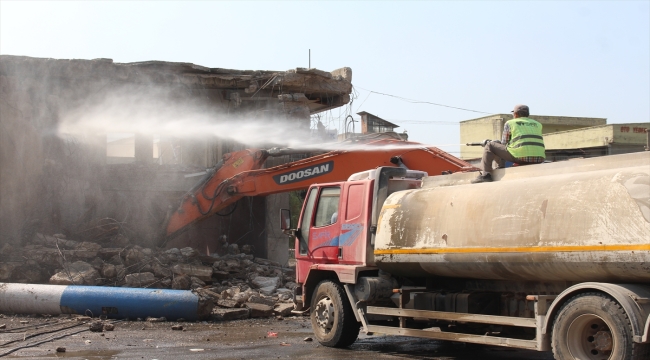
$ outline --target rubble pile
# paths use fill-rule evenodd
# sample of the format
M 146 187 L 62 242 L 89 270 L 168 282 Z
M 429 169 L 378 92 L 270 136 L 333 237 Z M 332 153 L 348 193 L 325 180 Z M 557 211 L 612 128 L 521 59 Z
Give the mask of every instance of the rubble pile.
M 202 255 L 194 248 L 152 249 L 130 244 L 124 236 L 110 244 L 120 243 L 123 247 L 106 247 L 99 243 L 73 241 L 60 234 L 50 236 L 37 233 L 29 244 L 19 247 L 4 245 L 0 252 L 0 282 L 43 284 L 105 286 L 191 290 L 201 298 L 202 302 L 212 307 L 213 319 L 230 320 L 254 317 L 287 316 L 293 309 L 293 290 L 296 286 L 294 268 L 284 267 L 280 264 L 248 254 L 249 248 L 243 245 L 241 253 L 237 244 L 230 244 L 225 255 Z

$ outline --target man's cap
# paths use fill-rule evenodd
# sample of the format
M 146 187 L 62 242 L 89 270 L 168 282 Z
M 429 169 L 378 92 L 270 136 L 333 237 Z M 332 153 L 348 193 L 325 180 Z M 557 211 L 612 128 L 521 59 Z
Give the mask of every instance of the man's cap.
M 529 107 L 526 105 L 519 104 L 518 106 L 517 104 L 511 112 L 514 113 L 516 113 L 520 111 L 528 111 L 529 113 Z

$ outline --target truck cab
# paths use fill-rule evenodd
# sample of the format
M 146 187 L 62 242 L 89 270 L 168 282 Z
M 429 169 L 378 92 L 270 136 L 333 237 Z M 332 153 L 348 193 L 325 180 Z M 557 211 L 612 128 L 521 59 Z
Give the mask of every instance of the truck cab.
M 314 286 L 324 279 L 335 279 L 342 283 L 354 284 L 361 272 L 377 272 L 374 262 L 373 243 L 378 220 L 384 200 L 395 191 L 420 188 L 427 173 L 393 167 L 380 167 L 375 169 L 353 174 L 347 181 L 317 184 L 312 185 L 307 192 L 295 234 L 296 279 L 301 286 L 296 291 L 296 308 L 301 310 L 309 307 L 309 296 Z

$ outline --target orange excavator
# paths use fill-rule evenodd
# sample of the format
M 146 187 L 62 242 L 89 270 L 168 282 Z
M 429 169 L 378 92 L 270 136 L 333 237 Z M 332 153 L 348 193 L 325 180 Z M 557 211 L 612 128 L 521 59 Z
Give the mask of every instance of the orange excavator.
M 243 197 L 252 196 L 262 196 L 291 191 L 307 189 L 313 183 L 343 181 L 355 173 L 381 166 L 401 166 L 424 171 L 432 175 L 437 174 L 478 170 L 470 164 L 434 147 L 426 147 L 421 144 L 392 138 L 366 139 L 341 144 L 340 150 L 331 151 L 300 160 L 269 168 L 262 168 L 268 157 L 296 154 L 305 154 L 305 150 L 286 149 L 274 148 L 269 150 L 249 149 L 225 154 L 216 166 L 208 171 L 204 178 L 185 195 L 179 208 L 168 216 L 165 227 L 168 238 L 180 233 L 191 224 L 225 209 Z

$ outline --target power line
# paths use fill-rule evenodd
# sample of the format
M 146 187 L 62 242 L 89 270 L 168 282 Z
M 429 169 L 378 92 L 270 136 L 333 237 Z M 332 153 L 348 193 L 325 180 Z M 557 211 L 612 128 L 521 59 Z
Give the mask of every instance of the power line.
M 358 88 L 376 94 L 396 98 L 400 100 L 415 104 L 419 103 L 422 104 L 426 104 L 455 109 L 460 110 L 471 112 L 486 114 L 492 114 L 494 113 L 475 110 L 447 105 L 425 101 L 410 99 L 394 95 L 379 92 L 371 90 L 356 86 Z

